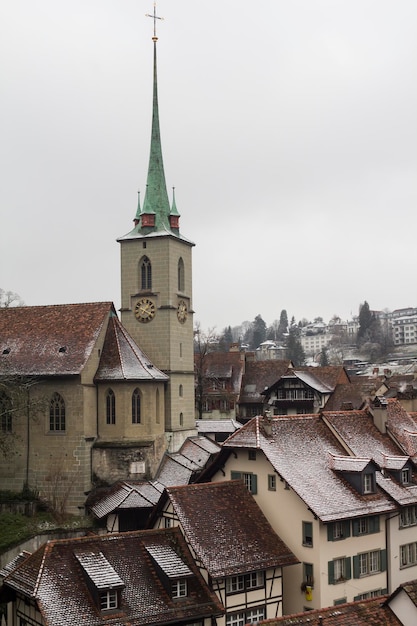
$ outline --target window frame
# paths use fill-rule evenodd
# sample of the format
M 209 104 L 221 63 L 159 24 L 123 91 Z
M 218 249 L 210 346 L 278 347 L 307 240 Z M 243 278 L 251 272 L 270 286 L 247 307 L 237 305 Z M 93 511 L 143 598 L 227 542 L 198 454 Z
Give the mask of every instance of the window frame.
M 66 433 L 66 412 L 65 401 L 62 395 L 58 392 L 54 392 L 51 397 L 50 401 L 49 410 L 49 433 Z
M 116 400 L 114 391 L 110 387 L 106 392 L 105 398 L 106 410 L 106 425 L 116 425 Z
M 171 581 L 171 594 L 173 599 L 180 599 L 188 597 L 188 590 L 187 579 L 182 578 Z
M 152 265 L 149 257 L 145 255 L 140 262 L 140 291 L 148 291 L 152 289 Z
M 271 491 L 276 491 L 277 487 L 277 485 L 276 474 L 269 474 L 268 477 L 268 490 Z
M 108 589 L 100 592 L 100 611 L 109 611 L 117 609 L 119 604 L 118 593 L 116 589 Z
M 140 389 L 136 387 L 132 393 L 132 424 L 141 424 L 141 394 Z
M 417 540 L 400 546 L 400 570 L 417 565 Z M 403 558 L 405 554 L 406 558 Z
M 313 523 L 310 521 L 302 521 L 302 545 L 306 547 L 313 547 Z
M 412 505 L 404 507 L 400 512 L 399 521 L 399 529 L 405 528 L 409 528 L 408 527 L 417 525 L 417 505 Z M 406 522 L 405 518 L 408 518 Z

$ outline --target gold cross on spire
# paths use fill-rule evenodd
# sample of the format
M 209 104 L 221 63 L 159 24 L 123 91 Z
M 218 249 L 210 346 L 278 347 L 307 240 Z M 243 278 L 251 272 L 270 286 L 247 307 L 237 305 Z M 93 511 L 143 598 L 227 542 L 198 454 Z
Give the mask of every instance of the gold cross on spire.
M 151 14 L 145 14 L 145 16 L 150 17 L 154 20 L 154 30 L 153 41 L 157 41 L 156 30 L 156 20 L 161 20 L 165 19 L 156 15 L 156 2 L 154 2 L 154 10 L 153 15 Z

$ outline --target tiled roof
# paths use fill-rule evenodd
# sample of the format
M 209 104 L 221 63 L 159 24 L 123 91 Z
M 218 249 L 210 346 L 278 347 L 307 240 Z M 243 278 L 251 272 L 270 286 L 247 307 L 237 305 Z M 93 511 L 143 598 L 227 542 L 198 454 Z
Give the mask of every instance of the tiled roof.
M 324 366 L 314 367 L 314 368 L 305 366 L 296 368 L 297 373 L 302 371 L 311 373 L 323 384 L 330 389 L 334 389 L 337 384 L 344 384 L 349 383 L 349 378 L 344 366 Z
M 121 324 L 117 317 L 112 317 L 109 322 L 98 369 L 94 379 L 98 381 L 121 380 L 152 380 L 167 381 L 169 377 L 158 369 L 140 349 Z
M 386 604 L 390 605 L 389 604 L 390 598 L 396 595 L 403 590 L 407 595 L 410 599 L 413 604 L 417 607 L 417 579 L 401 584 L 391 596 L 387 599 Z
M 217 420 L 204 419 L 200 420 L 196 420 L 196 428 L 198 432 L 202 434 L 209 433 L 232 433 L 239 429 L 243 425 L 233 419 L 225 419 Z
M 348 406 L 354 409 L 360 409 L 364 402 L 364 398 L 358 387 L 350 382 L 345 384 L 337 384 L 333 392 L 326 402 L 324 409 L 327 411 L 337 411 L 344 410 L 344 408 Z
M 75 556 L 83 569 L 96 588 L 99 590 L 114 589 L 124 587 L 124 582 L 103 554 L 99 551 L 74 551 Z
M 274 531 L 246 487 L 239 481 L 225 481 L 214 483 L 207 483 L 171 488 L 167 488 L 167 492 L 184 532 L 186 539 L 211 576 L 215 578 L 233 575 L 270 567 L 290 565 L 298 562 L 296 558 Z
M 387 434 L 382 434 L 374 424 L 372 415 L 367 410 L 339 411 L 330 411 L 324 410 L 322 414 L 324 421 L 330 424 L 337 434 L 349 448 L 355 456 L 360 456 L 375 459 L 382 454 L 393 456 L 401 455 L 401 451 Z
M 16 374 L 33 376 L 64 375 L 80 374 L 90 355 L 101 330 L 111 315 L 115 315 L 114 306 L 109 302 L 97 303 L 26 307 L 0 308 L 0 373 L 11 375 Z
M 160 499 L 165 486 L 184 485 L 194 480 L 205 468 L 214 456 L 220 453 L 221 448 L 219 444 L 203 436 L 189 437 L 183 444 L 179 453 L 172 454 L 168 453 L 163 458 L 155 481 L 120 481 L 114 484 L 111 488 L 89 496 L 86 505 L 97 518 L 101 519 L 110 513 L 119 509 L 134 508 L 149 508 L 155 506 Z
M 87 501 L 87 505 L 95 516 L 100 519 L 112 512 L 118 509 L 125 508 L 149 508 L 154 506 L 159 500 L 161 495 L 162 489 L 157 483 L 147 482 L 142 482 L 136 483 L 123 481 L 117 483 L 99 499 L 95 503 L 90 505 Z
M 24 550 L 21 552 L 2 568 L 0 570 L 0 578 L 4 578 L 6 576 L 31 555 L 31 553 Z
M 360 516 L 376 514 L 395 510 L 396 506 L 386 494 L 379 488 L 375 494 L 361 495 L 344 480 L 339 473 L 332 470 L 328 461 L 330 455 L 349 458 L 343 447 L 323 421 L 319 415 L 305 415 L 277 418 L 269 421 L 272 431 L 269 436 L 265 427 L 266 423 L 259 417 L 254 418 L 233 435 L 223 444 L 223 448 L 260 448 L 276 471 L 300 497 L 321 521 L 326 522 Z
M 402 622 L 395 616 L 391 609 L 383 604 L 386 596 L 326 608 L 313 610 L 302 613 L 285 616 L 281 618 L 268 620 L 259 623 L 268 626 L 381 626 L 402 626 Z
M 417 420 L 413 413 L 408 413 L 397 399 L 387 399 L 387 429 L 391 432 L 407 454 L 412 457 L 415 462 L 417 461 Z
M 36 600 L 44 621 L 49 626 L 93 626 L 129 624 L 133 626 L 144 626 L 151 623 L 157 625 L 194 621 L 223 611 L 221 604 L 207 586 L 197 568 L 179 528 L 145 531 L 50 541 L 25 561 L 5 579 L 5 584 Z M 116 575 L 125 585 L 121 592 L 121 605 L 116 612 L 102 612 L 97 608 L 86 583 L 82 568 L 76 556 L 90 554 L 104 558 Z M 174 600 L 163 585 L 148 551 L 158 546 L 162 551 L 174 553 L 192 575 L 188 580 L 188 593 L 186 597 Z M 101 579 L 99 571 L 93 574 Z
M 261 394 L 264 390 L 272 385 L 286 373 L 291 363 L 289 360 L 274 360 L 246 362 L 245 371 L 242 381 L 239 403 L 263 403 L 264 398 Z
M 238 394 L 240 389 L 241 381 L 245 365 L 244 360 L 240 352 L 210 352 L 204 356 L 203 363 L 203 376 L 210 379 L 225 379 L 230 381 L 232 392 Z M 198 366 L 200 355 L 196 354 L 195 357 L 196 366 Z

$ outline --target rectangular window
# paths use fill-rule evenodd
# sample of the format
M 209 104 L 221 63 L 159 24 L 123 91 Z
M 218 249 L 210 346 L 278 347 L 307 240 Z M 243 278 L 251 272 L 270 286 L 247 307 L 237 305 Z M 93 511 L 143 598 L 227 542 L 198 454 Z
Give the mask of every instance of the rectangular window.
M 247 488 L 253 495 L 257 494 L 257 475 L 252 473 L 232 471 L 231 474 L 231 479 L 234 480 L 239 479 L 243 479 L 244 483 Z
M 249 624 L 254 623 L 254 624 L 266 619 L 266 614 L 265 607 L 257 607 L 257 608 L 250 610 L 246 612 L 246 623 Z
M 417 564 L 417 542 L 414 542 L 400 546 L 400 568 L 410 567 Z
M 249 450 L 248 453 L 248 459 L 252 461 L 256 461 L 256 450 Z
M 371 516 L 369 517 L 359 518 L 352 521 L 353 536 L 358 536 L 368 534 L 380 532 L 379 516 Z
M 185 579 L 181 579 L 172 582 L 172 597 L 175 598 L 179 598 L 186 597 L 187 595 L 187 582 Z
M 226 626 L 244 626 L 245 622 L 245 613 L 243 612 L 238 612 L 240 613 L 235 613 L 228 615 L 226 615 Z
M 417 506 L 413 505 L 408 507 L 403 508 L 400 513 L 400 528 L 417 525 Z
M 382 571 L 381 564 L 381 550 L 372 551 L 360 554 L 356 557 L 354 559 L 358 558 L 359 573 L 359 577 L 370 575 L 378 572 Z
M 409 468 L 404 468 L 401 472 L 401 483 L 406 485 L 409 484 L 410 480 L 410 472 Z
M 337 584 L 351 578 L 351 557 L 341 557 L 328 562 L 328 580 L 329 584 Z
M 244 590 L 244 576 L 234 576 L 226 578 L 226 593 L 228 594 L 232 594 L 237 593 Z
M 366 494 L 373 493 L 374 491 L 374 474 L 372 473 L 365 473 L 363 476 L 363 493 Z
M 252 573 L 245 576 L 245 588 L 249 590 L 252 589 L 260 588 L 264 586 L 264 572 L 262 571 L 257 571 Z
M 107 610 L 116 609 L 118 605 L 117 598 L 117 590 L 108 590 L 100 594 L 100 606 L 101 610 Z
M 303 582 L 307 585 L 313 587 L 314 585 L 313 564 L 309 563 L 303 563 Z
M 302 524 L 302 542 L 304 546 L 311 547 L 313 546 L 313 527 L 312 522 L 307 522 L 303 521 Z
M 274 474 L 270 475 L 268 475 L 268 490 L 272 491 L 276 491 L 276 475 Z
M 344 521 L 339 521 L 329 524 L 327 528 L 328 541 L 337 541 L 345 539 L 350 537 L 350 520 L 342 520 Z
M 265 576 L 263 570 L 258 570 L 258 571 L 245 575 L 233 576 L 226 578 L 226 594 L 234 594 L 239 593 L 245 590 L 249 590 L 256 589 L 264 587 L 265 583 Z

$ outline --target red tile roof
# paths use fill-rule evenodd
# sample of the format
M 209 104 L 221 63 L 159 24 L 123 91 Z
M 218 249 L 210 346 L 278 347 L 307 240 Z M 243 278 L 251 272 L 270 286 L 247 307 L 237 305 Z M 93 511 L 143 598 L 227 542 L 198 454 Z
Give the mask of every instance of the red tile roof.
M 169 377 L 152 364 L 149 358 L 143 353 L 121 324 L 117 317 L 113 316 L 109 321 L 104 344 L 97 373 L 94 377 L 95 381 L 128 380 L 141 380 L 139 381 L 152 380 L 167 381 Z
M 233 435 L 223 444 L 223 448 L 260 448 L 273 467 L 322 522 L 326 522 L 366 515 L 376 514 L 395 510 L 396 506 L 380 487 L 374 495 L 362 495 L 352 488 L 339 474 L 332 470 L 328 461 L 329 455 L 349 457 L 344 448 L 323 421 L 319 415 L 303 415 L 264 420 L 259 417 L 254 418 Z M 266 428 L 271 430 L 271 434 L 267 434 Z
M 245 373 L 243 377 L 242 382 L 239 401 L 241 404 L 246 403 L 264 403 L 264 398 L 261 394 L 264 390 L 272 385 L 286 373 L 291 363 L 289 360 L 269 360 L 265 361 L 259 361 L 247 362 L 245 368 Z
M 240 574 L 270 567 L 291 565 L 298 562 L 296 558 L 272 528 L 250 493 L 241 481 L 226 481 L 215 483 L 209 483 L 167 488 L 167 493 L 182 526 L 186 539 L 211 577 L 216 578 Z
M 51 541 L 43 546 L 5 578 L 5 585 L 35 599 L 47 626 L 102 626 L 106 624 L 129 624 L 133 626 L 170 624 L 185 621 L 194 621 L 223 612 L 223 608 L 213 592 L 209 590 L 200 573 L 178 528 L 155 530 Z M 109 573 L 121 579 L 125 586 L 121 592 L 121 605 L 115 613 L 101 612 L 97 607 L 86 583 L 86 576 L 76 554 L 89 554 L 89 569 L 95 554 L 98 562 L 106 562 Z M 192 575 L 187 581 L 188 587 L 187 598 L 173 599 L 164 586 L 149 553 L 158 547 L 177 556 Z M 95 575 L 101 576 L 98 569 Z
M 80 374 L 93 349 L 101 329 L 111 315 L 115 315 L 114 306 L 109 302 L 97 303 L 26 307 L 0 308 L 0 373 L 10 375 L 16 374 L 38 376 Z
M 281 618 L 263 621 L 259 623 L 268 626 L 402 626 L 402 623 L 393 613 L 390 608 L 382 604 L 386 596 L 340 605 L 322 609 L 312 610 L 307 612 L 285 616 Z

